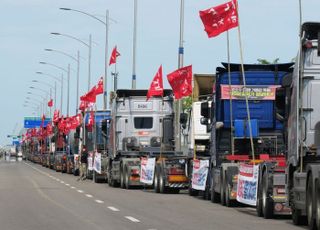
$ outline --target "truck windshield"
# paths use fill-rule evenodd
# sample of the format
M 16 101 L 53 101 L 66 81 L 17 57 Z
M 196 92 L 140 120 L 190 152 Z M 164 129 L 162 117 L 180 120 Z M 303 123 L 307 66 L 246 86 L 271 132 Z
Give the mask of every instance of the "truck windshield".
M 135 129 L 151 129 L 153 126 L 153 118 L 151 117 L 135 117 L 134 120 L 134 125 Z

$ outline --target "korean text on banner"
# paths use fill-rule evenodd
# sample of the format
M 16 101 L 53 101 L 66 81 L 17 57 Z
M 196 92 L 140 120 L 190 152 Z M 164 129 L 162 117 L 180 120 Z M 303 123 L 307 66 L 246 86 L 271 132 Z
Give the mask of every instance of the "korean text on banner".
M 245 204 L 255 206 L 257 201 L 258 180 L 259 170 L 259 165 L 240 164 L 238 179 L 237 192 L 237 201 Z
M 89 171 L 93 170 L 93 152 L 89 152 L 88 161 L 88 169 Z
M 95 155 L 94 159 L 93 168 L 97 173 L 101 174 L 101 153 L 96 152 Z
M 192 188 L 198 190 L 204 191 L 206 186 L 206 182 L 208 174 L 209 162 L 209 160 L 199 160 L 195 159 L 193 162 L 192 181 Z
M 143 157 L 142 159 L 141 157 L 141 166 L 140 181 L 143 183 L 150 185 L 154 184 L 153 183 L 155 168 L 155 158 L 147 158 Z

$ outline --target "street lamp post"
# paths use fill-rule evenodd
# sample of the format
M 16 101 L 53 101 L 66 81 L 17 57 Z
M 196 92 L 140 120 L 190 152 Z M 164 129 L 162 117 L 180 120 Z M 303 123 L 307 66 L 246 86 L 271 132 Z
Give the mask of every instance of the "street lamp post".
M 59 33 L 55 32 L 50 33 L 53 35 L 55 35 L 62 36 L 70 38 L 79 42 L 88 47 L 88 91 L 90 90 L 91 72 L 91 53 L 92 41 L 92 37 L 90 33 L 89 38 L 89 43 L 87 43 L 73 36 L 66 34 Z
M 136 89 L 136 50 L 137 26 L 137 0 L 134 0 L 134 21 L 133 38 L 133 58 L 132 75 L 132 89 Z
M 109 25 L 109 20 L 113 20 L 109 18 L 109 10 L 106 10 L 106 15 L 105 22 L 101 20 L 95 16 L 86 12 L 74 9 L 68 8 L 60 8 L 61 10 L 72 11 L 80 13 L 88 16 L 96 20 L 105 25 L 105 56 L 104 65 L 105 69 L 104 80 L 104 92 L 103 96 L 104 100 L 103 107 L 105 110 L 107 107 L 107 73 L 108 65 L 107 61 L 108 57 L 108 43 Z
M 45 113 L 45 108 L 44 104 L 46 103 L 44 103 L 45 101 L 45 97 L 43 97 L 43 96 L 39 94 L 35 94 L 29 91 L 28 93 L 27 91 L 27 94 L 39 97 L 44 101 L 40 103 L 42 104 L 42 113 Z
M 38 71 L 35 73 L 40 74 L 44 76 L 48 76 L 55 79 L 56 80 L 55 83 L 55 89 L 56 87 L 56 81 L 59 81 L 61 88 L 60 104 L 60 110 L 62 114 L 63 97 L 63 82 L 64 78 L 62 73 L 61 76 L 61 78 L 55 76 L 50 74 L 45 73 Z M 56 103 L 54 103 L 54 109 L 56 109 Z M 56 97 L 55 100 L 56 102 Z
M 43 84 L 47 86 L 49 86 L 50 92 L 50 97 L 48 101 L 52 99 L 52 89 L 54 89 L 54 97 L 56 102 L 56 83 L 55 81 L 55 86 L 53 86 L 50 84 L 40 81 L 36 80 L 32 80 L 32 82 Z M 51 114 L 52 110 L 51 112 L 51 106 L 50 109 L 50 116 L 51 118 Z
M 77 54 L 77 58 L 76 58 L 73 56 L 69 54 L 62 51 L 57 50 L 53 49 L 45 49 L 45 51 L 54 52 L 56 52 L 68 57 L 77 62 L 77 81 L 76 85 L 77 83 L 76 96 L 76 112 L 75 110 L 76 114 L 78 112 L 79 104 L 79 83 L 80 67 L 80 53 L 78 49 Z
M 48 100 L 48 92 L 45 90 L 32 86 L 31 86 L 28 88 L 44 92 L 46 96 L 41 98 L 43 99 L 43 114 L 47 115 L 45 116 L 49 115 L 46 113 L 48 112 L 46 104 L 48 103 L 46 103 Z M 39 94 L 38 96 L 40 96 Z
M 69 79 L 70 77 L 70 64 L 68 64 L 68 69 L 63 68 L 54 64 L 46 62 L 38 62 L 41 64 L 49 65 L 59 69 L 67 73 L 68 77 Z M 70 93 L 70 86 L 68 82 L 67 87 L 67 95 L 71 94 Z M 69 116 L 69 102 L 67 105 L 67 112 Z M 62 111 L 62 103 L 63 99 L 62 101 L 62 95 L 61 98 L 61 113 Z M 63 82 L 63 74 L 61 77 L 61 82 Z M 69 80 L 68 81 L 69 83 Z

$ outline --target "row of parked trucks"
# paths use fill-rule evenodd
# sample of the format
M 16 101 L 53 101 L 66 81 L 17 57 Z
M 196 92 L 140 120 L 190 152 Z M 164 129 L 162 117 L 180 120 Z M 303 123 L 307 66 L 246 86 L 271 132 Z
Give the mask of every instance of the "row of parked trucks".
M 222 67 L 218 67 L 215 74 L 194 74 L 193 107 L 181 114 L 179 125 L 189 151 L 176 151 L 174 140 L 174 102 L 171 90 L 164 90 L 163 97 L 156 97 L 146 100 L 147 90 L 118 90 L 112 94 L 110 105 L 111 111 L 95 111 L 95 124 L 92 130 L 86 129 L 90 113 L 85 113 L 82 126 L 77 128 L 75 132 L 66 136 L 61 135 L 56 130 L 50 141 L 46 142 L 47 148 L 36 148 L 39 143 L 31 143 L 24 149 L 35 157 L 38 149 L 42 151 L 47 166 L 59 171 L 77 174 L 79 166 L 79 150 L 84 143 L 89 151 L 89 163 L 93 162 L 96 154 L 101 154 L 101 171 L 88 171 L 88 177 L 92 177 L 95 182 L 104 181 L 113 187 L 130 188 L 139 186 L 152 187 L 155 192 L 165 193 L 169 191 L 178 192 L 182 189 L 188 189 L 191 196 L 200 195 L 204 198 L 226 206 L 236 205 L 239 171 L 242 164 L 258 166 L 257 199 L 256 205 L 257 215 L 266 218 L 271 218 L 275 215 L 291 215 L 295 224 L 308 223 L 310 229 L 320 228 L 320 150 L 320 105 L 317 101 L 320 89 L 320 23 L 308 23 L 302 25 L 300 48 L 295 63 L 272 64 L 268 65 L 222 63 Z M 192 188 L 193 165 L 198 160 L 209 160 L 208 173 L 204 191 Z M 152 185 L 143 184 L 140 180 L 141 168 L 141 159 L 155 158 L 154 180 Z M 41 160 L 30 158 L 36 162 Z

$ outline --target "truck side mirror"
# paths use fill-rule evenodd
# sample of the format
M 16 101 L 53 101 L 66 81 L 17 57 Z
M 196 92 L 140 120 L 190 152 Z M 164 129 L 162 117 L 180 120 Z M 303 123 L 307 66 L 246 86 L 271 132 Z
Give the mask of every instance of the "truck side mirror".
M 209 118 L 209 104 L 207 100 L 206 102 L 202 102 L 201 105 L 201 116 L 203 116 L 205 118 Z
M 320 55 L 320 32 L 318 32 L 318 45 L 317 49 L 318 47 L 317 54 L 319 57 Z

